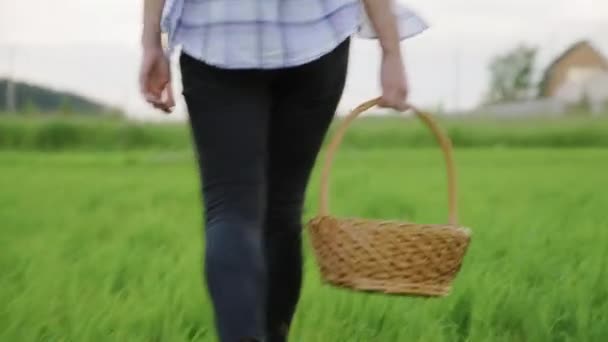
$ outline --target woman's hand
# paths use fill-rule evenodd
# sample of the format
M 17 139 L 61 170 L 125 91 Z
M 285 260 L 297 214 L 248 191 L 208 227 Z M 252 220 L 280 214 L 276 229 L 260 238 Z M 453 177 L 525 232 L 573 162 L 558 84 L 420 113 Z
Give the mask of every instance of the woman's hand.
M 144 47 L 139 79 L 140 85 L 140 90 L 146 101 L 166 113 L 170 113 L 175 105 L 172 88 L 171 81 L 170 63 L 160 46 Z
M 404 65 L 401 50 L 399 45 L 400 41 L 397 19 L 392 10 L 392 0 L 363 0 L 365 5 L 365 9 L 373 27 L 377 34 L 382 51 L 382 62 L 380 74 L 382 90 L 382 96 L 379 102 L 379 106 L 391 108 L 400 111 L 408 109 L 406 103 L 408 92 L 408 87 Z
M 381 107 L 391 108 L 398 111 L 404 111 L 408 109 L 408 107 L 406 103 L 408 94 L 408 86 L 405 69 L 401 54 L 398 52 L 393 53 L 384 53 L 382 59 L 380 79 L 381 78 L 382 95 L 378 105 Z
M 142 41 L 143 53 L 141 67 L 139 76 L 140 90 L 146 101 L 166 113 L 170 113 L 175 105 L 171 83 L 171 74 L 169 61 L 165 55 L 161 43 L 160 22 L 165 0 L 145 0 L 144 4 Z

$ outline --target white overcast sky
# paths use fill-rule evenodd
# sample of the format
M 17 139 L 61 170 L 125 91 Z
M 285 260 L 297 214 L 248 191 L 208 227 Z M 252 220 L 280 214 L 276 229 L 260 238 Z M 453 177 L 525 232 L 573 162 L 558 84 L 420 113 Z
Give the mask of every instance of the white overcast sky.
M 419 13 L 432 26 L 427 32 L 403 43 L 412 91 L 411 100 L 421 105 L 442 104 L 447 107 L 472 107 L 480 100 L 487 81 L 487 63 L 492 56 L 521 42 L 537 45 L 540 49 L 538 64 L 540 69 L 570 44 L 580 39 L 587 39 L 608 55 L 608 0 L 412 0 L 404 3 Z M 0 0 L 0 76 L 10 73 L 17 78 L 77 92 L 127 108 L 131 112 L 141 115 L 148 112 L 137 93 L 138 39 L 140 24 L 142 0 Z M 342 106 L 346 108 L 377 94 L 378 51 L 375 42 L 356 40 L 351 53 L 351 67 Z

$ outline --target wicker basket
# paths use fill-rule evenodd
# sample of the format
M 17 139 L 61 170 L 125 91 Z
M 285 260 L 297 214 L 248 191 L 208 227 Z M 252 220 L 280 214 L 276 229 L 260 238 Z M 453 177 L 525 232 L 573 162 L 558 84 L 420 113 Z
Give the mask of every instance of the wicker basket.
M 378 292 L 392 294 L 422 296 L 443 296 L 449 293 L 453 281 L 460 269 L 470 241 L 470 230 L 457 225 L 457 190 L 451 143 L 448 137 L 443 134 L 430 115 L 421 112 L 410 106 L 415 113 L 432 131 L 441 145 L 447 165 L 449 214 L 448 224 L 426 224 L 353 218 L 339 218 L 331 216 L 328 210 L 329 176 L 334 156 L 349 125 L 358 115 L 377 104 L 378 99 L 373 99 L 362 104 L 347 116 L 337 131 L 328 148 L 324 166 L 322 170 L 319 214 L 308 223 L 311 240 L 315 256 L 323 281 L 331 285 L 352 290 Z

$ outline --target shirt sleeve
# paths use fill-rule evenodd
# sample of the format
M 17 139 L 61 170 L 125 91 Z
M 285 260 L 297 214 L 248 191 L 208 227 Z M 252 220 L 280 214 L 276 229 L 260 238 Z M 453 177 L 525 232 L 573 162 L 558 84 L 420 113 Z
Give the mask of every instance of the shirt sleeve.
M 393 0 L 392 3 L 393 11 L 396 17 L 397 17 L 400 40 L 404 40 L 417 35 L 425 31 L 429 26 L 424 19 L 421 18 L 418 14 L 408 7 Z M 361 6 L 362 10 L 361 16 L 362 18 L 361 23 L 357 31 L 357 36 L 366 39 L 377 39 L 378 37 L 366 12 L 364 6 Z

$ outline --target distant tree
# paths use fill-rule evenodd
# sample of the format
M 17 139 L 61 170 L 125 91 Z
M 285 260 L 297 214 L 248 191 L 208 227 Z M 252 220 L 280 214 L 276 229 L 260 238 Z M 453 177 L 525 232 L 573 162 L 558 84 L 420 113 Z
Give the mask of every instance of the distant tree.
M 515 48 L 501 55 L 494 57 L 489 66 L 489 70 L 491 74 L 489 88 L 486 97 L 486 103 L 495 103 L 522 100 L 529 98 L 532 90 L 534 86 L 533 81 L 534 68 L 537 51 L 537 47 L 532 47 L 521 44 Z

